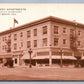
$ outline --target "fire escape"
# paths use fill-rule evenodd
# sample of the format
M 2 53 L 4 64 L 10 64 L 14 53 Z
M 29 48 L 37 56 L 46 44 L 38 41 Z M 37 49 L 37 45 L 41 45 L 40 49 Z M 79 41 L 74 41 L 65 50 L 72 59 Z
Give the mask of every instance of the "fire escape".
M 77 61 L 76 59 L 75 67 L 79 67 L 81 59 L 81 55 L 80 57 L 78 53 L 79 52 L 77 48 L 78 47 L 77 44 L 77 39 L 76 30 L 76 26 L 75 28 L 70 30 L 70 47 L 71 49 L 74 53 L 74 57 L 76 57 Z
M 71 50 L 76 51 L 77 51 L 77 47 L 76 43 L 77 41 L 76 30 L 71 29 L 70 38 L 70 46 Z
M 8 37 L 8 39 L 6 43 L 7 45 L 7 53 L 10 53 L 11 51 L 11 33 Z

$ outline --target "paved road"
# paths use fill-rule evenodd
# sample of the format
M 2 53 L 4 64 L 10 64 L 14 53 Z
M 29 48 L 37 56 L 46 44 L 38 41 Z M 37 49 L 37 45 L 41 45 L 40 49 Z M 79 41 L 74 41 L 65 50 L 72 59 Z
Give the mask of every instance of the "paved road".
M 84 68 L 62 68 L 50 67 L 52 68 L 48 67 L 38 68 L 32 67 L 34 68 L 24 67 L 18 67 L 14 68 L 0 68 L 0 80 L 59 80 L 57 81 L 61 80 L 59 81 L 64 80 L 84 80 Z

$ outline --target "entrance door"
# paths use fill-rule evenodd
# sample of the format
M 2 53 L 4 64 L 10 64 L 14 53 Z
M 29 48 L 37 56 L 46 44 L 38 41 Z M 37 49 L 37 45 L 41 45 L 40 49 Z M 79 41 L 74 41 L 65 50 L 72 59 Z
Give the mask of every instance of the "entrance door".
M 17 58 L 15 58 L 15 64 L 17 64 Z
M 19 66 L 19 58 L 14 58 L 14 66 Z

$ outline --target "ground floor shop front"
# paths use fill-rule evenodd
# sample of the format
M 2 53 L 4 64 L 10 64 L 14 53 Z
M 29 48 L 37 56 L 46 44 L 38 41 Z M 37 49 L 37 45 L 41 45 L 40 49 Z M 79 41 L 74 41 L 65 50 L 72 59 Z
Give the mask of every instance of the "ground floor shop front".
M 80 66 L 84 67 L 84 52 L 82 51 L 78 51 L 74 53 L 72 50 L 67 49 L 63 49 L 63 51 L 60 51 L 60 49 L 49 48 L 45 48 L 45 49 L 32 50 L 32 51 L 31 55 L 28 51 L 23 52 L 25 51 L 17 51 L 10 53 L 4 53 L 0 54 L 0 63 L 4 63 L 2 64 L 7 65 L 7 63 L 11 64 L 15 67 L 16 66 L 21 66 L 21 65 L 25 66 L 29 66 L 31 64 L 33 66 L 52 66 L 57 64 L 57 65 L 61 66 L 61 65 L 65 66 L 74 65 L 76 67 L 82 67 Z
M 84 67 L 84 60 L 82 60 L 78 59 L 80 60 L 75 59 L 77 60 L 65 59 L 61 58 L 63 59 L 52 59 L 51 62 L 52 60 L 52 64 L 50 65 L 49 61 L 50 62 L 50 59 L 31 59 L 31 65 L 34 66 L 39 66 L 37 67 L 45 66 L 56 66 L 54 65 L 62 66 L 60 65 L 65 66 L 69 66 L 80 67 Z M 30 64 L 30 59 L 20 59 L 19 57 L 15 57 L 13 58 L 1 58 L 0 60 L 0 64 L 2 64 L 2 66 L 9 66 L 9 65 L 14 67 L 19 66 L 29 66 Z M 61 62 L 62 60 L 62 64 Z

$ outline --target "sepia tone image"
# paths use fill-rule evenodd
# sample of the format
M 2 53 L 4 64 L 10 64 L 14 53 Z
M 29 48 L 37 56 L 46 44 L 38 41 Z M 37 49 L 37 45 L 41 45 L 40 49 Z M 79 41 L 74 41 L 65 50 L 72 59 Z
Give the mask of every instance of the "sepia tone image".
M 80 80 L 84 81 L 84 11 L 83 13 L 84 8 L 84 4 L 0 4 L 0 81 L 80 81 Z

